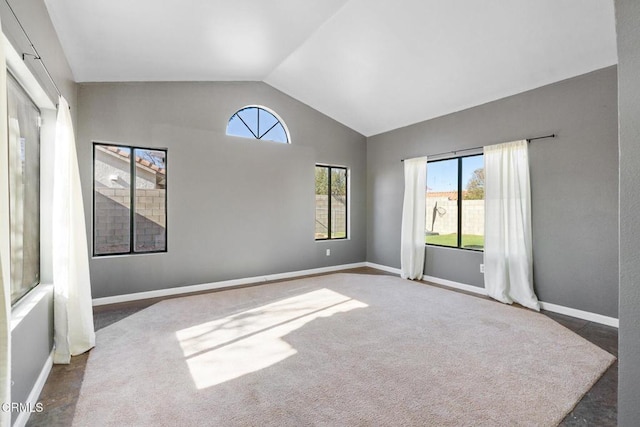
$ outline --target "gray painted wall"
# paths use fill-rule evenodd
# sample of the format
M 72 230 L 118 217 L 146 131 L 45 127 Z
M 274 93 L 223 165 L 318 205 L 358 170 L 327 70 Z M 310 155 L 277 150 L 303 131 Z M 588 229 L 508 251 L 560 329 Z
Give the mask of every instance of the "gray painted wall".
M 617 37 L 618 43 L 619 112 L 620 164 L 620 296 L 618 408 L 618 422 L 620 426 L 637 426 L 640 419 L 640 250 L 640 214 L 640 194 L 637 189 L 640 178 L 640 82 L 638 77 L 640 73 L 640 3 L 636 0 L 616 0 Z
M 404 182 L 401 159 L 469 148 L 554 133 L 559 134 L 556 139 L 535 141 L 530 144 L 535 288 L 542 301 L 617 318 L 618 290 L 618 228 L 617 87 L 616 68 L 610 67 L 466 110 L 368 138 L 367 153 L 367 188 L 368 224 L 367 261 L 399 268 L 401 213 Z M 483 277 L 479 270 L 483 254 L 445 248 L 427 247 L 425 274 L 475 286 L 483 286 Z
M 12 401 L 17 402 L 24 402 L 34 385 L 53 347 L 53 335 L 52 296 L 50 293 L 33 307 L 12 333 Z M 11 2 L 13 9 L 36 46 L 54 80 L 71 107 L 72 117 L 76 123 L 77 88 L 46 8 L 43 0 L 23 0 L 18 2 Z M 53 139 L 55 135 L 55 113 L 51 111 L 43 111 L 43 124 L 41 141 L 41 283 L 52 283 L 51 251 L 51 198 L 53 146 Z M 5 2 L 0 2 L 0 16 L 3 31 L 17 52 L 32 52 L 27 41 Z M 55 105 L 59 96 L 39 63 L 28 58 L 25 62 Z M 15 420 L 18 414 L 14 413 L 11 417 Z
M 168 148 L 167 164 L 168 212 L 168 253 L 146 255 L 95 257 L 91 260 L 92 289 L 94 298 L 336 265 L 365 261 L 366 249 L 366 138 L 263 83 L 253 82 L 207 83 L 128 83 L 82 84 L 79 91 L 79 120 L 77 140 L 87 218 L 92 219 L 92 141 L 109 141 L 139 146 Z M 346 166 L 351 170 L 350 240 L 318 243 L 314 239 L 314 163 L 325 163 Z M 227 121 L 235 111 L 249 104 L 265 105 L 276 111 L 288 126 L 292 141 L 291 145 L 226 136 Z M 324 255 L 327 248 L 331 248 L 331 256 Z M 91 236 L 91 220 L 87 228 Z
M 36 305 L 31 308 L 29 315 L 24 318 L 12 332 L 12 346 L 11 350 L 12 364 L 12 402 L 26 402 L 28 397 L 32 390 L 36 381 L 42 370 L 45 362 L 53 347 L 53 323 L 47 320 L 53 318 L 53 297 L 52 292 L 48 292 Z M 13 413 L 11 418 L 15 421 L 19 413 Z

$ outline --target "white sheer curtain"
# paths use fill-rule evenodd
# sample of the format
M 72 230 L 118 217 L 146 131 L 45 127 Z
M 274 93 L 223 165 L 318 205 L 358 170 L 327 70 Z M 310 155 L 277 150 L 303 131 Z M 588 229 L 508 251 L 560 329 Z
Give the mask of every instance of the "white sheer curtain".
M 427 157 L 408 159 L 404 160 L 404 171 L 405 183 L 401 235 L 401 277 L 406 279 L 419 280 L 423 277 L 425 249 L 425 229 L 426 213 L 425 209 L 426 187 L 426 171 Z
M 485 235 L 484 258 L 485 269 L 484 278 L 486 290 L 491 297 L 508 304 L 516 302 L 526 307 L 539 311 L 540 305 L 533 290 L 532 269 L 532 243 L 530 183 L 528 153 L 528 142 L 523 140 L 484 147 L 485 193 Z
M 59 97 L 56 129 L 53 194 L 53 270 L 54 292 L 54 338 L 55 346 L 54 363 L 70 363 L 70 357 L 87 351 L 95 345 L 95 335 L 93 323 L 88 253 L 83 201 L 74 135 L 68 104 L 64 98 Z
M 8 162 L 7 101 L 6 89 L 7 85 L 5 55 L 2 41 L 0 44 L 0 197 L 0 324 L 0 403 L 11 403 L 11 330 L 10 326 L 11 316 L 11 308 L 9 258 L 9 236 L 8 179 Z M 11 425 L 11 411 L 0 411 L 0 425 L 5 426 Z

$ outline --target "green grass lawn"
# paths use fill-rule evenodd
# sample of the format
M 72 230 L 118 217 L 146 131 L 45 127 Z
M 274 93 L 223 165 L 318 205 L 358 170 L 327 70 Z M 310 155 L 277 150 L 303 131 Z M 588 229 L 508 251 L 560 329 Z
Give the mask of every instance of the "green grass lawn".
M 457 234 L 453 234 L 439 235 L 434 235 L 426 236 L 425 241 L 428 244 L 457 247 Z M 462 247 L 468 247 L 474 249 L 482 249 L 484 245 L 484 236 L 478 235 L 462 235 Z

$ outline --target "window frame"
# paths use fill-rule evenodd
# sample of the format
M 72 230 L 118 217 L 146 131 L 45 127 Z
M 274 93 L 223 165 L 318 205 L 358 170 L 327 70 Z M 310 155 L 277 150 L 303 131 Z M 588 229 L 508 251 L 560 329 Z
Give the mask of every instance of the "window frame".
M 315 241 L 326 241 L 349 240 L 350 230 L 350 225 L 349 216 L 350 212 L 349 207 L 349 201 L 350 193 L 349 189 L 350 177 L 349 168 L 345 166 L 340 166 L 324 164 L 315 164 L 314 169 L 314 173 L 316 168 L 327 168 L 328 182 L 328 204 L 327 208 L 328 212 L 328 217 L 327 238 L 315 238 Z M 331 209 L 331 175 L 332 169 L 339 169 L 344 171 L 346 179 L 345 188 L 345 237 L 331 237 L 331 226 L 332 222 Z
M 8 285 L 10 289 L 9 294 L 10 304 L 12 308 L 14 307 L 35 289 L 41 282 L 42 246 L 41 242 L 42 238 L 42 205 L 41 201 L 42 195 L 41 187 L 42 173 L 42 158 L 41 154 L 42 146 L 42 107 L 36 102 L 23 83 L 21 79 L 16 76 L 11 68 L 7 64 L 6 69 L 7 81 L 6 90 L 8 103 L 9 91 L 8 85 L 10 80 L 38 112 L 37 136 L 38 178 L 35 180 L 37 192 L 37 213 L 38 223 L 36 228 L 37 232 L 37 243 L 38 251 L 36 281 L 27 287 L 21 286 L 21 294 L 14 299 L 11 290 L 12 286 L 11 279 L 14 266 L 12 256 L 12 233 L 9 234 L 9 265 L 5 267 L 9 272 L 10 282 Z M 11 165 L 9 160 L 7 167 L 7 193 L 8 198 L 7 203 L 10 204 L 11 196 Z M 9 134 L 9 108 L 7 108 L 7 157 L 10 157 Z M 11 214 L 9 211 L 9 230 L 11 230 Z
M 238 109 L 229 117 L 225 130 L 225 134 L 229 136 L 251 140 L 255 140 L 268 142 L 272 142 L 280 144 L 291 144 L 291 136 L 288 128 L 284 121 L 274 110 L 262 105 L 252 104 L 254 105 L 247 105 Z M 273 116 L 278 121 L 271 128 L 262 134 L 262 136 L 257 136 L 249 126 L 239 114 L 242 110 L 254 108 L 258 110 L 263 110 Z M 233 134 L 229 134 L 229 125 L 234 116 L 237 116 L 251 133 L 252 137 Z M 280 124 L 284 131 L 286 139 L 286 141 L 276 141 L 268 139 L 263 139 L 261 138 L 268 134 L 271 129 L 278 125 L 276 124 Z M 258 112 L 258 124 L 259 122 L 259 111 Z
M 435 163 L 443 161 L 457 160 L 457 194 L 458 192 L 457 201 L 457 239 L 456 246 L 452 246 L 430 243 L 425 242 L 425 246 L 429 246 L 477 252 L 484 253 L 484 245 L 482 249 L 477 248 L 463 247 L 462 244 L 462 223 L 463 219 L 462 210 L 462 195 L 463 187 L 462 178 L 463 170 L 462 166 L 464 158 L 484 156 L 483 152 L 479 153 L 470 154 L 434 159 L 436 160 L 427 160 L 427 177 L 428 175 L 428 167 L 429 163 Z M 428 190 L 424 193 L 428 194 Z M 426 210 L 426 202 L 425 204 L 425 212 Z
M 93 141 L 92 146 L 92 251 L 92 256 L 96 258 L 115 256 L 138 255 L 143 255 L 163 253 L 167 253 L 169 241 L 168 236 L 168 225 L 169 221 L 168 208 L 168 175 L 165 176 L 165 199 L 164 203 L 165 219 L 165 242 L 164 249 L 158 250 L 139 252 L 135 252 L 135 191 L 136 177 L 134 153 L 136 149 L 141 150 L 163 151 L 165 156 L 165 170 L 168 171 L 168 148 L 149 147 L 101 141 Z M 95 197 L 96 191 L 95 182 L 96 146 L 112 146 L 130 149 L 130 160 L 129 164 L 130 184 L 129 235 L 129 251 L 105 253 L 96 253 L 96 220 Z

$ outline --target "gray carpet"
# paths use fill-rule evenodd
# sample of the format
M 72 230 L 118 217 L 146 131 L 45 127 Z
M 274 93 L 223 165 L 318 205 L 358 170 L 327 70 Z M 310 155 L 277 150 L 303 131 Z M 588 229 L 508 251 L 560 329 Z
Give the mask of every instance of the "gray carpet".
M 382 426 L 479 426 L 553 426 L 560 422 L 613 361 L 614 357 L 539 313 L 392 277 L 349 274 L 337 274 L 163 301 L 98 331 L 96 348 L 90 354 L 74 420 L 76 426 L 306 426 Z

